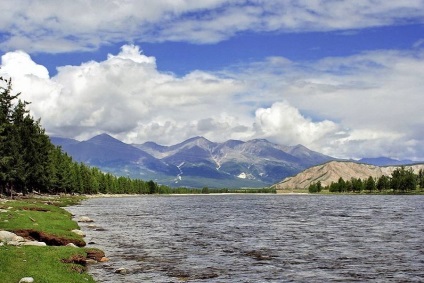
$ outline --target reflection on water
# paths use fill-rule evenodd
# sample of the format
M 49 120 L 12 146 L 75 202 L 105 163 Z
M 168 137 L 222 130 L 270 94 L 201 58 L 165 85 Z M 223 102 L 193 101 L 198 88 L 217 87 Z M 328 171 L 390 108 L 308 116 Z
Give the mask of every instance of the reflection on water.
M 87 246 L 102 248 L 112 261 L 91 266 L 90 271 L 98 282 L 326 282 L 330 281 L 349 282 L 422 282 L 424 278 L 424 196 L 325 196 L 249 195 L 209 195 L 205 196 L 146 196 L 122 198 L 101 198 L 84 201 L 81 205 L 67 208 L 77 216 L 85 215 L 95 220 L 95 227 L 80 224 L 87 235 L 86 241 L 95 243 Z M 121 267 L 126 268 L 128 274 L 118 274 L 114 271 Z

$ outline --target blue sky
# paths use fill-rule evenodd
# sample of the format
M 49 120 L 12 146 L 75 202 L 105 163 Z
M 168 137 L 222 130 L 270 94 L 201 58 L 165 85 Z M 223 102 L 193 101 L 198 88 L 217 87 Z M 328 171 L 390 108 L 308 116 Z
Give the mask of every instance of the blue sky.
M 0 75 L 13 77 L 16 91 L 21 91 L 23 98 L 32 102 L 30 107 L 33 115 L 42 118 L 42 124 L 50 135 L 84 139 L 105 132 L 129 143 L 153 141 L 163 144 L 173 144 L 194 136 L 204 136 L 213 141 L 262 138 L 284 145 L 302 144 L 314 150 L 337 157 L 352 158 L 385 156 L 401 159 L 424 160 L 423 134 L 424 115 L 419 115 L 424 104 L 422 79 L 424 75 L 424 0 L 387 1 L 275 0 L 263 1 L 245 0 L 165 1 L 21 1 L 0 2 L 0 8 L 5 15 L 0 21 L 0 48 L 1 64 Z
M 140 46 L 145 54 L 156 57 L 158 69 L 175 73 L 181 76 L 197 69 L 217 71 L 232 65 L 254 61 L 259 61 L 270 56 L 281 56 L 296 61 L 314 60 L 334 56 L 350 56 L 364 51 L 386 49 L 408 50 L 424 36 L 424 24 L 399 25 L 350 30 L 346 31 L 308 32 L 265 32 L 261 33 L 245 32 L 238 35 L 216 43 L 202 44 L 197 44 L 181 41 L 177 42 L 169 41 L 157 43 L 140 41 L 134 43 Z M 56 75 L 56 66 L 71 65 L 77 65 L 90 60 L 103 60 L 109 54 L 117 54 L 122 46 L 128 42 L 118 42 L 113 44 L 107 44 L 95 50 L 88 52 L 50 53 L 46 52 L 36 53 L 32 56 L 33 60 L 47 67 L 51 75 Z

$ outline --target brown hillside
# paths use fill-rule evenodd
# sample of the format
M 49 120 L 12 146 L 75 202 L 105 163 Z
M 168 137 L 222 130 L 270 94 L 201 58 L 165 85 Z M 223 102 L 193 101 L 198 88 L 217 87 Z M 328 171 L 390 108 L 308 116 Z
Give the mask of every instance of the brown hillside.
M 289 177 L 278 183 L 274 186 L 277 190 L 298 189 L 306 189 L 313 183 L 320 181 L 323 186 L 329 185 L 333 182 L 337 182 L 341 176 L 344 180 L 349 180 L 352 178 L 358 178 L 365 179 L 371 176 L 375 178 L 378 178 L 383 175 L 391 175 L 394 170 L 401 166 L 394 166 L 380 167 L 366 164 L 362 164 L 351 162 L 332 161 L 324 164 L 312 167 L 292 177 Z M 417 165 L 405 166 L 406 169 L 412 168 L 416 174 L 420 169 L 424 169 L 424 164 L 419 164 Z

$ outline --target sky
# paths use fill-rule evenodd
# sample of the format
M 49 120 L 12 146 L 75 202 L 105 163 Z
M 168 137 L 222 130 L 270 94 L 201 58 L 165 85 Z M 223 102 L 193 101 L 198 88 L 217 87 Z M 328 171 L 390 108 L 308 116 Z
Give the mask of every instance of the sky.
M 30 102 L 31 115 L 39 119 L 49 135 L 85 140 L 104 132 L 128 143 L 141 143 L 151 141 L 164 145 L 176 144 L 194 136 L 202 136 L 212 141 L 264 139 L 283 145 L 303 145 L 313 150 L 338 158 L 386 157 L 424 161 L 424 0 L 389 1 L 385 0 L 165 0 L 77 0 L 67 1 L 45 0 L 0 1 L 0 76 L 12 78 L 15 92 L 21 92 L 21 98 Z

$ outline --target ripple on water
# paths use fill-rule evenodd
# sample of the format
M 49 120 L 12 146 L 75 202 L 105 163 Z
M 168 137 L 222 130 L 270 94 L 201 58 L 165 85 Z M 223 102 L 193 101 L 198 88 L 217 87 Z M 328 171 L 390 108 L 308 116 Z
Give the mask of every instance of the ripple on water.
M 269 195 L 213 195 L 207 196 L 145 196 L 126 198 L 87 199 L 82 205 L 67 208 L 78 217 L 84 214 L 95 220 L 95 225 L 103 230 L 91 229 L 83 223 L 82 228 L 87 235 L 87 242 L 95 242 L 95 246 L 105 250 L 111 262 L 91 266 L 90 271 L 98 282 L 326 282 L 330 281 L 351 282 L 422 282 L 424 277 L 424 244 L 422 240 L 424 207 L 424 196 L 291 196 Z M 118 274 L 114 271 L 122 267 L 126 268 L 127 274 Z

